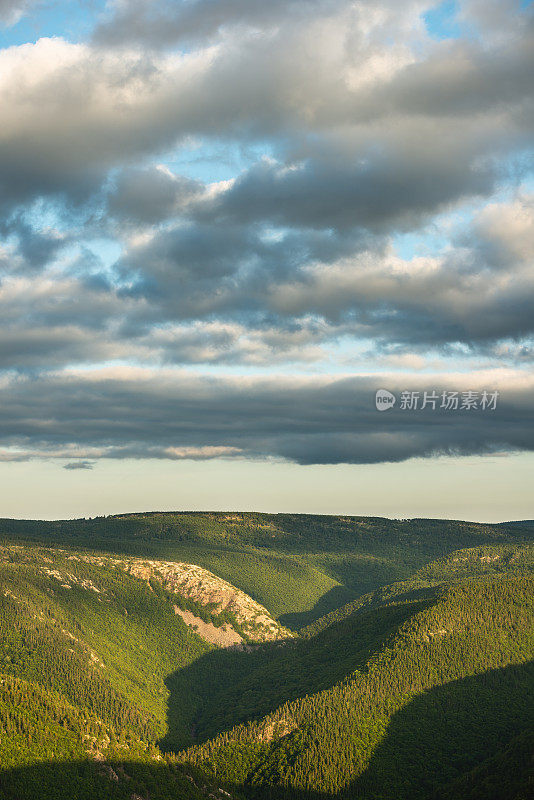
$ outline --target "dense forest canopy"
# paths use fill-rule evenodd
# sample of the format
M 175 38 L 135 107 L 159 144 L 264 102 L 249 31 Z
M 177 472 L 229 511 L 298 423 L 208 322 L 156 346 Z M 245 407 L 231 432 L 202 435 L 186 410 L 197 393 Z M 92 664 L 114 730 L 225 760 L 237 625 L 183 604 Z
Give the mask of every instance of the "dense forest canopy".
M 222 513 L 154 513 L 57 522 L 0 520 L 0 798 L 140 798 L 147 799 L 215 797 L 316 800 L 330 798 L 450 800 L 526 800 L 530 795 L 534 672 L 534 529 L 530 524 L 488 525 L 455 521 Z M 232 629 L 240 645 L 220 646 L 205 632 Z M 191 563 L 199 565 L 200 587 L 164 578 L 189 573 Z M 239 602 L 258 616 L 243 628 Z M 232 598 L 233 606 L 217 604 L 214 598 Z M 265 626 L 274 633 L 265 641 Z

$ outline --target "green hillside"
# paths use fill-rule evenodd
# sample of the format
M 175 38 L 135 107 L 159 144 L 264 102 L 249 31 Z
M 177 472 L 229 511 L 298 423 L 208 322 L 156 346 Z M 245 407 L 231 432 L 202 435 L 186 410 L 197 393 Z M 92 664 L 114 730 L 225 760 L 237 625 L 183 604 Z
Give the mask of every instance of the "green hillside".
M 131 798 L 134 794 L 163 800 L 169 797 L 205 798 L 205 789 L 219 790 L 217 784 L 194 770 L 182 768 L 157 745 L 167 731 L 169 694 L 164 681 L 172 671 L 189 666 L 213 649 L 175 614 L 169 596 L 109 565 L 87 564 L 72 552 L 16 545 L 0 547 L 0 798 Z M 180 701 L 180 716 L 173 719 L 174 749 L 192 742 L 191 727 L 196 708 L 195 696 L 187 691 Z
M 478 548 L 460 551 L 417 572 L 411 580 L 384 587 L 322 618 L 301 631 L 301 636 L 278 647 L 265 648 L 245 654 L 214 650 L 196 662 L 193 670 L 196 681 L 204 686 L 214 673 L 219 677 L 196 716 L 196 739 L 208 738 L 220 730 L 230 729 L 236 724 L 264 716 L 286 701 L 331 687 L 336 681 L 341 680 L 357 666 L 364 666 L 367 659 L 384 645 L 402 623 L 419 611 L 435 603 L 445 587 L 461 582 L 467 577 L 482 578 L 501 575 L 534 575 L 534 545 Z M 184 679 L 189 679 L 190 669 L 175 672 L 168 682 L 172 697 L 180 697 Z
M 38 681 L 45 689 L 60 692 L 66 700 L 99 716 L 117 729 L 131 729 L 146 740 L 155 741 L 165 733 L 167 698 L 164 679 L 174 670 L 192 663 L 211 648 L 176 616 L 168 599 L 140 581 L 110 567 L 84 563 L 73 554 L 43 549 L 2 548 L 0 567 L 0 623 L 2 630 L 0 645 L 0 668 L 6 673 L 31 682 Z M 187 742 L 187 699 L 183 704 L 182 742 Z
M 53 798 L 161 800 L 198 797 L 315 800 L 359 798 L 363 800 L 527 800 L 532 794 L 529 733 L 534 727 L 534 532 L 527 526 L 488 526 L 469 523 L 248 514 L 154 514 L 57 523 L 3 521 L 0 525 L 0 792 L 0 800 Z M 186 609 L 197 621 L 220 627 L 235 617 L 215 610 L 209 587 L 204 605 L 156 580 L 133 555 L 199 564 L 244 590 L 252 586 L 269 611 L 304 627 L 292 638 L 229 647 L 213 646 L 197 625 L 185 623 L 176 608 Z
M 384 585 L 410 578 L 417 569 L 456 550 L 484 545 L 534 541 L 534 528 L 517 525 L 490 525 L 448 520 L 394 520 L 362 517 L 243 513 L 197 513 L 156 512 L 54 522 L 0 519 L 0 540 L 104 551 L 195 563 L 210 570 L 241 589 L 263 605 L 286 625 L 295 630 L 352 600 Z
M 517 575 L 534 575 L 534 544 L 526 543 L 522 545 L 500 545 L 470 548 L 456 551 L 444 557 L 431 562 L 416 572 L 407 580 L 384 586 L 326 614 L 300 630 L 300 635 L 304 638 L 309 638 L 335 622 L 345 618 L 356 612 L 385 603 L 394 599 L 416 599 L 431 598 L 435 596 L 437 587 L 460 582 L 466 578 L 504 575 L 510 573 Z
M 531 692 L 534 682 L 534 581 L 530 578 L 505 576 L 465 582 L 442 590 L 425 609 L 412 605 L 412 612 L 368 659 L 331 688 L 287 702 L 266 717 L 238 727 L 186 752 L 184 759 L 208 768 L 221 777 L 252 788 L 252 797 L 308 797 L 310 792 L 369 798 L 427 798 L 440 788 L 444 779 L 459 778 L 489 754 L 496 755 L 518 732 L 530 730 L 534 724 L 534 703 Z M 354 637 L 361 636 L 361 625 L 368 625 L 368 615 L 352 615 Z

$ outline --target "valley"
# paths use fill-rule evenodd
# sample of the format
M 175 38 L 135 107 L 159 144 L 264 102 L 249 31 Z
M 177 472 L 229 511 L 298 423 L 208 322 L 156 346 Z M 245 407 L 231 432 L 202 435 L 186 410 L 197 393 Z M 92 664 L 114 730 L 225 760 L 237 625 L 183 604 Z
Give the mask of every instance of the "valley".
M 56 522 L 0 520 L 0 798 L 121 798 L 148 800 L 207 797 L 393 800 L 527 799 L 532 793 L 534 602 L 534 528 L 532 524 L 486 525 L 456 521 L 213 513 L 156 513 Z

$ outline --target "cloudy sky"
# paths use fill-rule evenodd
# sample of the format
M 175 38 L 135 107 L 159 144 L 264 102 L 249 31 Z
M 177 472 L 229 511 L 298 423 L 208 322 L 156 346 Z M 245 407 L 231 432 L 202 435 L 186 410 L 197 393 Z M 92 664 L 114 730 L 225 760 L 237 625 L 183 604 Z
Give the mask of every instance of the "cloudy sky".
M 533 168 L 534 3 L 517 0 L 270 0 L 0 0 L 0 478 L 1 516 L 54 517 L 161 508 L 234 508 L 494 519 L 534 516 L 531 487 L 534 470 L 534 192 Z M 381 387 L 396 395 L 394 408 L 378 412 L 374 395 Z M 457 391 L 458 407 L 446 402 Z

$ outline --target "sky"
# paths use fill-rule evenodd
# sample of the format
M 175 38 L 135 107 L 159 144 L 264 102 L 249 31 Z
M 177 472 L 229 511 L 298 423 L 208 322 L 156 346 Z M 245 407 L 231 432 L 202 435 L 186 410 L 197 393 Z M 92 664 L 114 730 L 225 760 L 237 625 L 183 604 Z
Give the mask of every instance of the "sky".
M 68 0 L 0 0 L 0 516 L 51 519 L 146 510 L 221 509 L 461 518 L 488 521 L 534 517 L 534 179 L 534 3 L 517 0 L 359 0 Z M 377 390 L 391 401 L 380 407 Z

